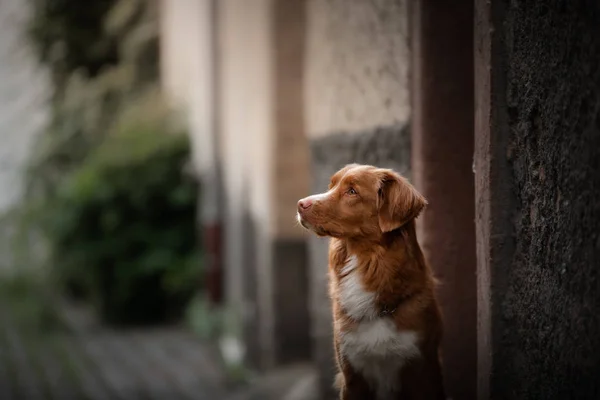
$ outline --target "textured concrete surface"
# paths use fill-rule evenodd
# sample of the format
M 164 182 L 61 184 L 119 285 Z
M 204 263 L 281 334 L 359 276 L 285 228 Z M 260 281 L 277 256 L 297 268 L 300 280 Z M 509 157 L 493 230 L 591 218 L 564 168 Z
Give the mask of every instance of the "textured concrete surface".
M 477 46 L 478 80 L 480 87 L 477 122 L 484 136 L 476 147 L 477 158 L 488 159 L 478 163 L 477 177 L 478 228 L 483 234 L 479 244 L 480 272 L 483 276 L 480 307 L 480 383 L 487 392 L 479 395 L 494 399 L 597 399 L 600 394 L 600 318 L 597 311 L 600 300 L 599 260 L 600 254 L 600 133 L 600 6 L 597 1 L 563 2 L 545 0 L 533 3 L 494 1 L 476 1 L 478 29 L 483 35 Z M 490 32 L 488 22 L 499 29 Z M 499 194 L 501 202 L 494 201 L 495 192 Z
M 275 82 L 275 108 L 274 113 L 276 133 L 273 146 L 274 160 L 272 168 L 273 194 L 275 205 L 275 211 L 273 232 L 278 239 L 304 239 L 304 231 L 296 226 L 294 218 L 296 213 L 297 200 L 305 194 L 309 187 L 310 178 L 309 171 L 309 146 L 305 131 L 304 84 L 306 25 L 306 0 L 289 1 L 279 0 L 273 2 L 274 36 L 274 69 L 273 74 Z
M 387 126 L 405 122 L 409 118 L 410 109 L 409 105 L 408 60 L 409 55 L 407 5 L 407 0 L 307 0 L 308 6 L 307 15 L 305 104 L 307 119 L 307 132 L 310 137 L 318 137 L 340 131 L 355 132 L 371 129 L 376 126 Z
M 313 193 L 326 191 L 331 175 L 337 170 L 346 164 L 354 162 L 392 168 L 409 177 L 410 157 L 410 133 L 407 125 L 394 125 L 350 134 L 340 133 L 314 140 L 311 144 L 312 155 Z M 333 400 L 337 395 L 333 390 L 333 378 L 335 369 L 333 349 L 330 300 L 327 291 L 327 254 L 328 240 L 324 238 L 310 237 L 310 311 L 312 320 L 313 356 L 319 368 L 319 386 L 324 394 Z

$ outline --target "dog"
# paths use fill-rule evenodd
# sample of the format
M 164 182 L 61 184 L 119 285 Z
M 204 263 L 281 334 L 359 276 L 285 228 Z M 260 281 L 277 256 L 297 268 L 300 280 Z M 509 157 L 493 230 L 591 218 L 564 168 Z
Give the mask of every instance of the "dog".
M 329 254 L 329 285 L 333 316 L 334 347 L 338 369 L 335 386 L 339 389 L 341 400 L 446 400 L 441 367 L 440 344 L 442 336 L 442 322 L 440 309 L 435 296 L 436 281 L 416 238 L 415 221 L 428 202 L 404 177 L 392 170 L 368 165 L 349 164 L 332 176 L 327 192 L 307 197 L 298 201 L 297 220 L 305 228 L 320 236 L 330 237 Z

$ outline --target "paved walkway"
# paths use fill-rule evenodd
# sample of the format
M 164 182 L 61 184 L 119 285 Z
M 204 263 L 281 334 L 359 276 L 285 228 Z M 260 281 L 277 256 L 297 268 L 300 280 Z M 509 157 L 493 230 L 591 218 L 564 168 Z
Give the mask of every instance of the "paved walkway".
M 69 332 L 41 334 L 33 334 L 20 331 L 11 320 L 8 313 L 0 307 L 0 400 L 7 400 L 167 400 L 219 400 L 225 398 L 223 387 L 224 378 L 210 348 L 184 329 L 168 328 L 122 332 L 100 327 L 91 320 L 88 314 L 75 309 L 67 311 Z

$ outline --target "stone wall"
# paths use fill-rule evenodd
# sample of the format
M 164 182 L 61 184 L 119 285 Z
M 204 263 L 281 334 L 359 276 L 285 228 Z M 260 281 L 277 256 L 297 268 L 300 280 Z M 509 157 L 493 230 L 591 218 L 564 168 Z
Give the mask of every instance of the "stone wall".
M 600 303 L 600 281 L 598 275 L 600 260 L 600 102 L 600 5 L 594 1 L 572 2 L 541 1 L 529 2 L 476 1 L 478 38 L 476 55 L 477 77 L 477 130 L 480 134 L 476 141 L 477 208 L 479 279 L 479 398 L 504 399 L 591 399 L 600 396 L 600 318 L 596 309 Z
M 408 122 L 410 112 L 408 82 L 409 51 L 407 37 L 407 18 L 406 1 L 398 0 L 309 0 L 307 12 L 307 49 L 305 65 L 305 101 L 307 132 L 310 139 L 312 183 L 311 193 L 326 191 L 330 176 L 343 165 L 354 162 L 373 164 L 393 168 L 409 176 L 410 156 L 410 136 Z M 337 398 L 332 388 L 334 365 L 330 303 L 327 293 L 327 240 L 311 237 L 309 257 L 310 265 L 310 305 L 312 324 L 313 353 L 319 369 L 319 385 L 324 398 Z

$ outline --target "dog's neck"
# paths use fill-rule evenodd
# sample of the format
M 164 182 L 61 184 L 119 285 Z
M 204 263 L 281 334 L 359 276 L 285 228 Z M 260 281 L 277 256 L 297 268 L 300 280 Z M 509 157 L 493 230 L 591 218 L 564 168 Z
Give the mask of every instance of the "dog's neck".
M 359 255 L 371 259 L 384 258 L 396 252 L 405 252 L 409 258 L 413 259 L 418 263 L 424 263 L 424 258 L 420 246 L 417 239 L 415 221 L 411 220 L 403 226 L 390 232 L 385 232 L 371 238 L 359 237 L 361 238 L 349 238 L 341 239 L 348 254 Z
M 384 233 L 376 240 L 361 240 L 346 239 L 340 240 L 343 258 L 355 257 L 359 270 L 365 278 L 373 282 L 378 282 L 376 290 L 382 302 L 386 307 L 395 308 L 399 303 L 428 288 L 431 282 L 431 275 L 416 237 L 415 222 L 411 221 L 404 226 L 391 232 Z M 337 274 L 343 274 L 343 270 L 339 269 Z

